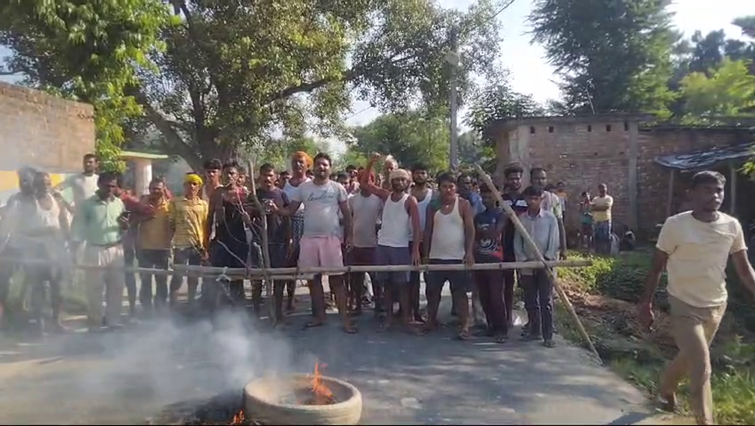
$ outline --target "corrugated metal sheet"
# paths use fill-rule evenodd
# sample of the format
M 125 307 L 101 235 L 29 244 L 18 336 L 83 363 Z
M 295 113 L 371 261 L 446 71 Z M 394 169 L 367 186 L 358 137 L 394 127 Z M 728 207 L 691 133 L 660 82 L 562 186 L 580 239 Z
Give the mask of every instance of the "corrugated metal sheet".
M 755 155 L 755 141 L 738 145 L 725 147 L 718 147 L 681 154 L 675 154 L 655 157 L 655 162 L 666 167 L 682 170 L 690 170 L 704 168 L 719 162 L 737 159 L 747 158 Z

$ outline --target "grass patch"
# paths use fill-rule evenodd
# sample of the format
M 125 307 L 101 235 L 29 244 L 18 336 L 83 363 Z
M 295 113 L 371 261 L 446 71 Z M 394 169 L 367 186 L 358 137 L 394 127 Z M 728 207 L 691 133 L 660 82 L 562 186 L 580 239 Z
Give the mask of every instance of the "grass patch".
M 661 371 L 676 352 L 670 337 L 668 315 L 662 313 L 657 317 L 656 331 L 652 335 L 645 333 L 636 321 L 633 308 L 639 298 L 650 265 L 652 253 L 648 251 L 637 251 L 623 254 L 614 258 L 591 257 L 593 264 L 585 268 L 566 268 L 559 270 L 558 275 L 586 329 L 604 361 L 611 369 L 652 396 L 657 396 L 657 384 Z M 743 316 L 744 305 L 738 295 L 741 289 L 729 274 L 730 306 L 728 324 L 721 329 L 711 350 L 713 368 L 712 383 L 716 420 L 721 424 L 755 424 L 755 344 L 740 336 L 749 334 L 744 320 L 755 318 L 750 305 Z M 559 303 L 556 316 L 559 331 L 566 339 L 583 344 L 582 339 L 564 308 Z M 654 299 L 662 312 L 667 310 L 665 277 L 664 276 Z M 688 389 L 684 383 L 679 392 L 681 410 L 688 415 Z M 573 252 L 570 257 L 574 259 L 585 257 Z

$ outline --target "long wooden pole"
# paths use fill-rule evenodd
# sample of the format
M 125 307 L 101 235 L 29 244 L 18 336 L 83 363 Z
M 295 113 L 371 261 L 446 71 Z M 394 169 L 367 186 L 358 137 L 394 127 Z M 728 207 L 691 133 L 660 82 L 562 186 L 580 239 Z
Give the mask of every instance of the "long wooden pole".
M 270 273 L 268 272 L 271 266 L 269 250 L 268 229 L 267 214 L 262 204 L 257 195 L 256 188 L 256 179 L 253 179 L 256 175 L 253 162 L 249 159 L 248 164 L 249 169 L 248 173 L 251 178 L 251 191 L 256 209 L 258 210 L 261 220 L 261 252 L 262 256 L 261 263 L 261 268 L 265 283 L 265 292 L 273 303 L 269 303 L 270 315 L 274 325 L 277 325 L 276 304 L 274 300 L 273 289 L 273 280 Z
M 370 272 L 398 272 L 417 271 L 421 272 L 436 271 L 496 270 L 529 269 L 540 269 L 544 267 L 542 262 L 534 261 L 530 262 L 519 262 L 485 263 L 475 264 L 471 267 L 459 264 L 437 265 L 424 264 L 418 265 L 362 265 L 324 268 L 326 267 L 288 268 L 271 268 L 267 271 L 278 275 L 317 274 L 336 274 Z M 227 268 L 177 264 L 172 267 L 177 271 L 195 272 L 200 271 L 210 275 L 224 273 L 228 275 L 249 274 L 246 276 L 260 276 L 263 272 L 258 269 L 245 270 L 241 268 Z M 588 260 L 574 260 L 570 261 L 549 261 L 545 264 L 550 267 L 582 267 L 589 266 L 593 263 Z
M 530 249 L 536 255 L 538 262 L 546 272 L 549 278 L 553 283 L 558 293 L 561 300 L 564 304 L 582 336 L 589 348 L 595 355 L 598 361 L 602 364 L 602 360 L 591 339 L 564 290 L 556 278 L 551 266 L 542 255 L 534 241 L 519 219 L 517 215 L 511 207 L 505 203 L 500 192 L 495 189 L 493 192 L 498 202 L 503 208 Z M 476 164 L 475 166 L 479 175 L 484 181 L 487 186 L 492 189 L 496 188 L 491 179 L 480 166 Z
M 348 266 L 332 268 L 315 267 L 307 268 L 270 268 L 266 271 L 274 278 L 282 276 L 286 279 L 319 274 L 374 272 L 406 272 L 415 271 L 422 272 L 435 271 L 488 270 L 539 269 L 544 267 L 541 262 L 531 261 L 529 262 L 480 263 L 470 266 L 455 264 L 443 265 L 438 264 L 406 265 L 380 265 Z M 223 274 L 234 277 L 252 278 L 261 276 L 265 273 L 260 269 L 230 268 L 195 265 L 173 264 L 171 269 L 162 269 L 131 267 L 116 267 L 95 265 L 54 263 L 45 260 L 7 257 L 0 257 L 0 264 L 21 264 L 45 266 L 58 266 L 86 270 L 116 270 L 131 273 L 141 273 L 159 275 L 175 275 L 205 277 L 216 276 Z M 583 267 L 592 265 L 591 260 L 570 260 L 568 261 L 549 261 L 545 263 L 551 267 Z

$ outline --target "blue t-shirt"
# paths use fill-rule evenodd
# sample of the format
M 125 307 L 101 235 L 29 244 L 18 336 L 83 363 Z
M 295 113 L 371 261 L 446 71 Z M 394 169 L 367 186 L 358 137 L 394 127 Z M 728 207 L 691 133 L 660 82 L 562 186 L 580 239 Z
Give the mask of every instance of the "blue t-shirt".
M 479 261 L 486 260 L 492 260 L 503 261 L 503 250 L 502 233 L 498 233 L 493 239 L 478 239 L 476 246 L 475 254 Z M 497 207 L 492 209 L 487 209 L 482 212 L 477 214 L 474 219 L 476 231 L 478 234 L 485 230 L 497 227 L 502 220 L 504 214 L 502 210 Z

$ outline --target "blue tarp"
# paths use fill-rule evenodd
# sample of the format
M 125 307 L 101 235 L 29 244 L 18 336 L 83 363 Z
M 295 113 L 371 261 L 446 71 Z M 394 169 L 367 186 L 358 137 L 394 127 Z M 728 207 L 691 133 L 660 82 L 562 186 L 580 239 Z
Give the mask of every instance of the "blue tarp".
M 755 155 L 755 141 L 738 145 L 723 147 L 718 147 L 681 154 L 674 154 L 656 157 L 655 162 L 663 166 L 680 170 L 689 170 L 698 169 L 710 166 L 718 162 L 743 158 L 747 158 Z

